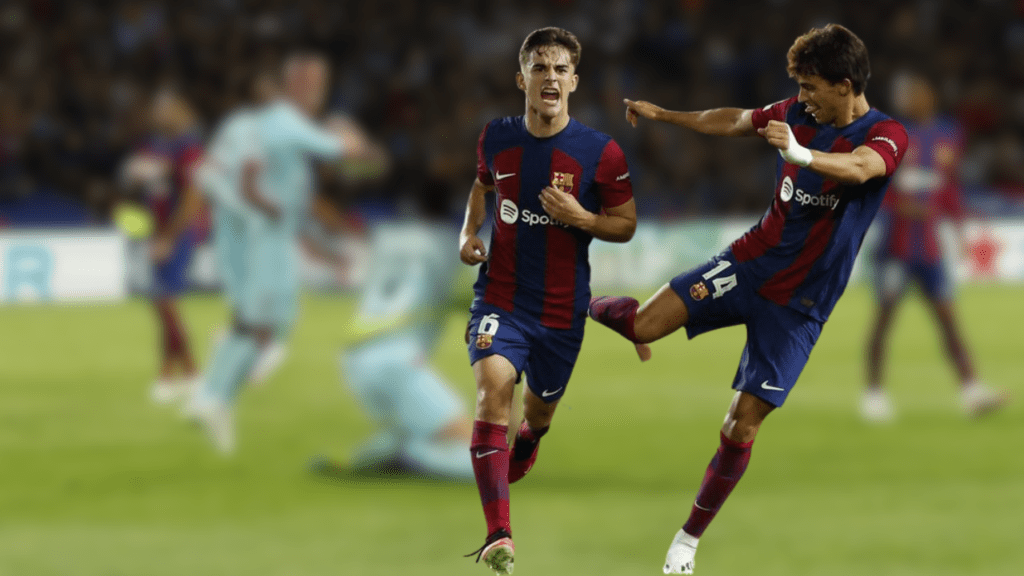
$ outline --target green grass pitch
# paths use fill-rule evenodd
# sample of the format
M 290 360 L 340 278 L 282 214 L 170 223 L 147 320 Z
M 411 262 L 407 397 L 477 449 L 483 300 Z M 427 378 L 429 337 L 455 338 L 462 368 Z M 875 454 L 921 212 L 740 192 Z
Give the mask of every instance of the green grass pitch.
M 343 297 L 308 296 L 286 363 L 265 389 L 246 391 L 239 406 L 240 450 L 236 458 L 223 461 L 174 411 L 150 405 L 147 395 L 157 356 L 153 315 L 142 300 L 110 306 L 0 308 L 0 576 L 321 576 L 490 574 L 461 555 L 480 546 L 485 530 L 475 486 L 416 481 L 320 480 L 304 472 L 308 457 L 320 452 L 342 458 L 371 428 L 339 381 L 335 358 L 353 302 Z M 769 418 L 757 442 L 748 472 L 702 541 L 696 567 L 699 575 L 1018 576 L 1024 572 L 1024 493 L 1022 349 L 1024 318 L 1021 289 L 977 286 L 963 289 L 958 307 L 982 377 L 1017 397 L 1008 410 L 981 421 L 967 421 L 959 414 L 952 373 L 942 356 L 931 318 L 916 299 L 906 303 L 893 334 L 889 383 L 901 418 L 891 426 L 867 427 L 856 419 L 866 326 L 872 311 L 869 291 L 858 285 L 841 301 L 788 404 Z M 511 489 L 517 575 L 659 575 L 668 542 L 684 520 L 706 464 L 715 449 L 744 335 L 739 327 L 688 340 L 680 333 L 654 345 L 655 360 L 641 366 L 625 341 L 592 322 L 570 387 L 531 475 Z M 470 404 L 474 388 L 461 340 L 464 317 L 453 315 L 435 363 Z M 224 321 L 225 310 L 216 296 L 193 296 L 184 305 L 195 350 L 206 358 L 211 336 Z

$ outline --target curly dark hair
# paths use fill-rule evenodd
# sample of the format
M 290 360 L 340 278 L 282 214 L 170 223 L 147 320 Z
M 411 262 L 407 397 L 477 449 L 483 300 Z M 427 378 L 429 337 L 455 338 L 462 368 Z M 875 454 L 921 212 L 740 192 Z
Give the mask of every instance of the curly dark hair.
M 582 50 L 581 44 L 574 34 L 567 30 L 557 27 L 545 27 L 532 32 L 526 37 L 519 53 L 519 59 L 520 65 L 525 64 L 531 52 L 539 47 L 550 46 L 561 46 L 567 49 L 570 55 L 570 60 L 574 67 L 578 66 Z
M 863 94 L 871 73 L 867 48 L 861 39 L 843 25 L 829 24 L 821 28 L 815 28 L 798 37 L 790 48 L 787 55 L 788 62 L 787 71 L 790 77 L 801 76 L 818 76 L 833 84 L 849 79 L 855 95 Z

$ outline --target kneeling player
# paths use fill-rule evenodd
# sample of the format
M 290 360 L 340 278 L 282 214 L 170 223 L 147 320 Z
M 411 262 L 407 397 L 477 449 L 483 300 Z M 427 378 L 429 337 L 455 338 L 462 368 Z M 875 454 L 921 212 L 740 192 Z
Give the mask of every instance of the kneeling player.
M 798 37 L 788 53 L 790 75 L 799 82 L 799 96 L 755 110 L 727 108 L 698 112 L 671 112 L 646 102 L 627 102 L 627 118 L 635 124 L 637 117 L 666 121 L 707 134 L 733 136 L 760 135 L 780 151 L 774 199 L 762 220 L 718 257 L 670 281 L 642 306 L 632 298 L 604 297 L 591 300 L 590 316 L 637 343 L 653 342 L 685 326 L 690 338 L 721 327 L 743 324 L 747 327 L 747 341 L 733 385 L 737 391 L 720 434 L 720 447 L 710 464 L 685 525 L 677 533 L 665 558 L 664 573 L 692 574 L 697 542 L 747 468 L 755 435 L 768 414 L 783 403 L 800 374 L 828 316 L 842 292 L 865 233 L 881 203 L 890 180 L 907 147 L 907 134 L 900 124 L 868 105 L 863 92 L 870 72 L 866 48 L 859 38 L 842 26 L 830 25 Z

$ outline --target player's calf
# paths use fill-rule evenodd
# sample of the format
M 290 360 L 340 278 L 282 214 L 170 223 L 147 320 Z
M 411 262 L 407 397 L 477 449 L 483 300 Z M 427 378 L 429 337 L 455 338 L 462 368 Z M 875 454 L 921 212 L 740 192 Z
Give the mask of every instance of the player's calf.
M 508 473 L 508 483 L 513 483 L 523 478 L 532 468 L 535 463 L 539 449 L 539 441 L 549 429 L 547 426 L 538 430 L 532 430 L 525 420 L 517 433 L 511 451 Z
M 604 296 L 592 298 L 589 306 L 588 313 L 591 318 L 605 325 L 634 343 L 639 343 L 635 329 L 635 322 L 639 303 L 636 299 L 628 297 L 620 297 Z

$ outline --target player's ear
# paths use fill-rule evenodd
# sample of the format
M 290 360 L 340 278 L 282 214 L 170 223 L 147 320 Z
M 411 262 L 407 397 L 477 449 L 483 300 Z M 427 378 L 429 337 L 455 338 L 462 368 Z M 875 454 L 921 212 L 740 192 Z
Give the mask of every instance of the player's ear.
M 578 79 L 579 79 L 577 74 L 573 74 L 571 82 L 570 92 L 575 92 L 576 89 L 578 84 Z
M 526 90 L 525 82 L 525 78 L 522 72 L 518 71 L 516 74 L 516 84 L 519 89 L 525 92 Z
M 848 95 L 852 92 L 852 81 L 848 78 L 844 78 L 838 85 L 838 90 L 840 95 L 844 97 Z

